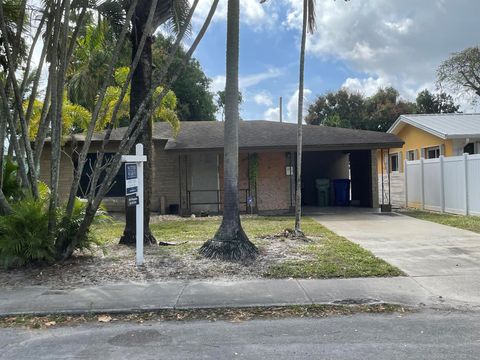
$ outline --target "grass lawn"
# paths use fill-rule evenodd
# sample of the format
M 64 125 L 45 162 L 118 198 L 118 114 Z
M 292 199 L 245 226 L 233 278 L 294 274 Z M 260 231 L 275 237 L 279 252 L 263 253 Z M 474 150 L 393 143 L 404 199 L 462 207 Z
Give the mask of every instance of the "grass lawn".
M 259 250 L 259 255 L 256 260 L 248 263 L 228 262 L 208 259 L 201 256 L 197 251 L 203 243 L 213 237 L 220 224 L 220 217 L 188 219 L 177 218 L 155 219 L 151 226 L 153 232 L 158 240 L 177 243 L 177 246 L 145 246 L 145 268 L 137 269 L 135 265 L 135 248 L 117 244 L 124 228 L 124 223 L 116 221 L 95 226 L 91 229 L 104 241 L 103 247 L 96 247 L 91 251 L 78 252 L 71 258 L 66 261 L 49 266 L 33 266 L 8 270 L 0 270 L 0 287 L 41 285 L 59 288 L 75 286 L 79 287 L 131 281 L 137 282 L 152 281 L 208 279 L 239 280 L 265 278 L 338 278 L 396 276 L 402 275 L 401 271 L 378 258 L 368 251 L 342 237 L 335 234 L 310 218 L 303 218 L 303 230 L 311 241 L 307 242 L 301 239 L 284 236 L 283 231 L 293 226 L 295 220 L 291 217 L 269 217 L 247 216 L 242 218 L 243 226 L 251 241 L 255 243 Z
M 286 217 L 247 217 L 242 220 L 243 227 L 251 240 L 256 244 L 260 251 L 260 255 L 257 261 L 262 261 L 262 257 L 267 253 L 271 252 L 272 242 L 285 243 L 285 248 L 277 251 L 291 252 L 285 255 L 283 259 L 277 255 L 275 261 L 271 261 L 263 270 L 261 276 L 271 278 L 334 278 L 396 276 L 402 275 L 401 271 L 378 258 L 368 251 L 342 237 L 335 234 L 310 218 L 304 218 L 302 226 L 305 234 L 313 240 L 308 243 L 303 241 L 278 238 L 272 239 L 271 235 L 278 234 L 283 230 L 293 226 L 293 219 Z M 220 223 L 219 219 L 204 219 L 200 218 L 189 220 L 167 220 L 152 225 L 152 230 L 157 239 L 170 242 L 187 242 L 178 246 L 160 247 L 159 252 L 165 255 L 196 255 L 196 250 L 207 240 L 213 236 Z M 116 224 L 96 228 L 97 233 L 106 241 L 116 241 L 123 231 L 123 224 Z M 292 252 L 295 256 L 291 258 Z
M 415 218 L 435 222 L 441 224 L 459 228 L 475 232 L 480 234 L 480 216 L 468 216 L 449 214 L 431 212 L 427 211 L 417 210 L 408 210 L 402 213 Z

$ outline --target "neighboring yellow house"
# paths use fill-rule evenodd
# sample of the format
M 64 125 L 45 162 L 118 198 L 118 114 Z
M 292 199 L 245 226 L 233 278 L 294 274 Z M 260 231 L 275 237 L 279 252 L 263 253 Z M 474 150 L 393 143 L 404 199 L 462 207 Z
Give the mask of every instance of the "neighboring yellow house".
M 417 114 L 413 115 L 401 115 L 395 122 L 387 132 L 399 136 L 404 142 L 403 148 L 393 148 L 388 151 L 384 150 L 384 159 L 383 168 L 385 173 L 389 170 L 392 172 L 404 172 L 404 159 L 411 160 L 438 158 L 441 154 L 447 157 L 463 155 L 463 153 L 476 154 L 480 153 L 480 114 Z M 378 172 L 381 173 L 382 169 L 381 155 L 379 150 L 378 163 Z

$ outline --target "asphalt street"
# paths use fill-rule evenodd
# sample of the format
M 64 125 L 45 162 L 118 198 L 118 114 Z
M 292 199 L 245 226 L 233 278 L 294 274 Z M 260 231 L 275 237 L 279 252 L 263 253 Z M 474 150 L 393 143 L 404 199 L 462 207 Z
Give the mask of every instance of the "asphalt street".
M 371 315 L 335 316 L 320 319 L 304 318 L 295 318 L 279 320 L 254 320 L 242 322 L 209 322 L 203 321 L 181 322 L 113 323 L 106 324 L 90 323 L 79 326 L 33 330 L 19 329 L 0 329 L 0 359 L 215 359 L 397 359 L 478 359 L 480 352 L 480 313 L 425 311 L 420 313 Z

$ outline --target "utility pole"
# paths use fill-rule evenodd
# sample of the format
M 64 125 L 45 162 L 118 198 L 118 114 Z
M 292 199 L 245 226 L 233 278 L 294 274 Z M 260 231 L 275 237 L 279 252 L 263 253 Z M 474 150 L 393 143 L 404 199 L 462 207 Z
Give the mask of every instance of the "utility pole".
M 283 100 L 282 96 L 280 96 L 279 101 L 279 119 L 281 124 L 283 121 L 283 107 L 282 102 L 283 104 Z

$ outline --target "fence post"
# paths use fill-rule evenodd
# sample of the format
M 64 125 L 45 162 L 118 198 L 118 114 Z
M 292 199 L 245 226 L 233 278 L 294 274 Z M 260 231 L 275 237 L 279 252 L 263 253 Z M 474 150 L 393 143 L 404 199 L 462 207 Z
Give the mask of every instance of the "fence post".
M 468 193 L 469 195 L 468 186 L 468 154 L 466 153 L 463 154 L 464 172 L 464 179 L 465 193 L 464 191 L 465 197 L 465 215 L 469 215 L 468 198 L 469 200 Z
M 420 164 L 421 190 L 421 209 L 424 210 L 425 210 L 425 195 L 424 176 L 424 160 L 423 156 L 420 160 Z
M 404 183 L 405 201 L 405 207 L 408 208 L 408 180 L 407 176 L 408 174 L 407 170 L 408 166 L 407 159 L 405 159 L 404 162 Z
M 444 154 L 439 157 L 440 164 L 439 162 L 440 168 L 440 200 L 441 212 L 444 213 L 445 211 L 445 188 L 444 169 Z

